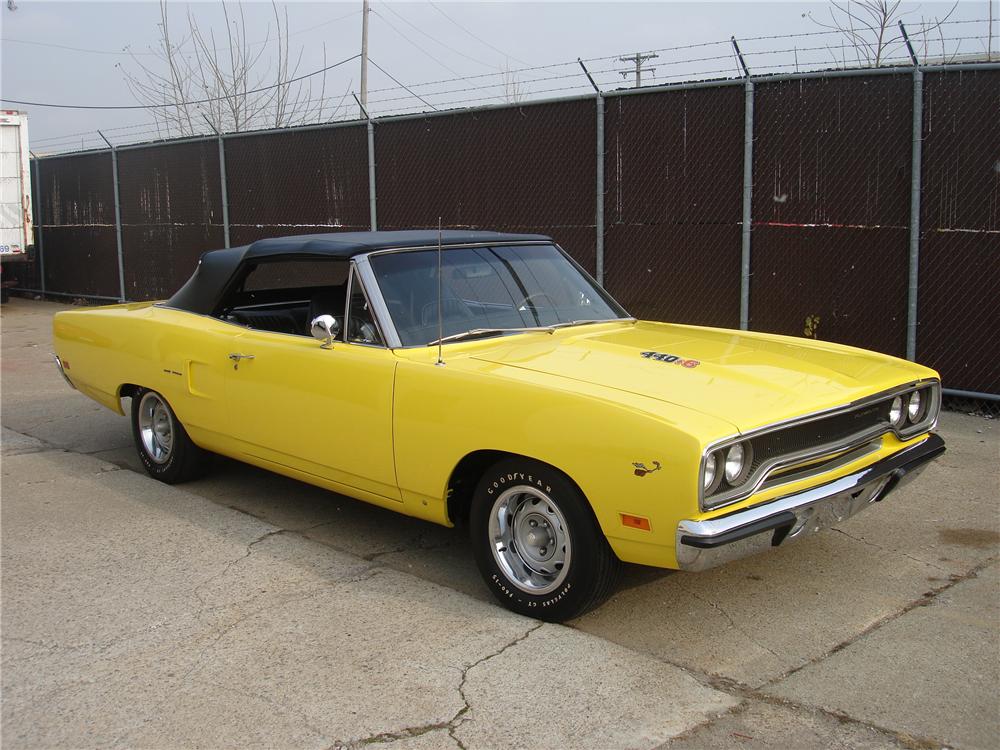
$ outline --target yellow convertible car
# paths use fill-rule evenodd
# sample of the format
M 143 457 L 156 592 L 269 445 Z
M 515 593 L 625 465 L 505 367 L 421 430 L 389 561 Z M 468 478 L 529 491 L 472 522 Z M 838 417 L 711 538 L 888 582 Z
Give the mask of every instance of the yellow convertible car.
M 462 231 L 329 234 L 278 238 L 206 253 L 189 281 L 169 301 L 124 304 L 58 313 L 53 323 L 57 364 L 72 387 L 121 414 L 128 396 L 136 451 L 151 476 L 170 484 L 198 477 L 215 452 L 396 511 L 444 525 L 467 523 L 478 566 L 489 589 L 511 610 L 546 620 L 570 619 L 596 606 L 612 592 L 621 562 L 695 571 L 800 539 L 878 502 L 945 449 L 935 429 L 941 398 L 938 374 L 917 364 L 855 348 L 783 336 L 634 320 L 548 237 Z

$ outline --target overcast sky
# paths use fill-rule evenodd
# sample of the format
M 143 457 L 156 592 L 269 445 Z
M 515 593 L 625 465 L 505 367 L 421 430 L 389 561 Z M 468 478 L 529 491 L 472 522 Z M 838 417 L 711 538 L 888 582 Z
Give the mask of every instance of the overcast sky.
M 821 29 L 803 14 L 826 18 L 826 2 L 632 3 L 476 3 L 439 1 L 435 3 L 374 3 L 370 27 L 370 57 L 407 86 L 461 76 L 495 74 L 504 64 L 513 69 L 719 40 L 814 32 Z M 135 104 L 117 65 L 137 67 L 124 48 L 147 54 L 158 38 L 159 6 L 154 2 L 47 2 L 16 0 L 17 10 L 0 9 L 2 45 L 0 80 L 3 98 L 74 104 Z M 325 42 L 328 63 L 359 53 L 361 34 L 361 0 L 353 2 L 294 2 L 279 4 L 287 9 L 291 48 L 303 51 L 300 74 L 323 67 L 322 46 Z M 150 123 L 143 111 L 96 111 L 19 107 L 29 112 L 33 148 L 63 150 L 80 145 L 49 140 L 59 136 Z M 720 63 L 702 62 L 683 67 L 679 60 L 710 56 L 705 50 L 728 52 L 724 46 L 662 53 L 656 64 L 656 80 L 675 80 L 691 70 L 712 71 Z M 169 12 L 175 35 L 184 30 L 189 8 L 204 27 L 222 28 L 218 2 L 170 3 Z M 270 3 L 245 3 L 249 41 L 258 42 L 273 34 L 274 24 Z M 327 74 L 327 96 L 360 88 L 360 63 L 356 60 Z M 978 51 L 967 43 L 962 53 L 985 52 L 986 23 L 949 25 L 948 36 L 980 36 Z M 950 20 L 986 19 L 990 9 L 987 0 L 962 0 Z M 909 3 L 912 22 L 947 14 L 950 3 Z M 523 93 L 534 94 L 554 84 L 536 80 L 541 73 L 517 73 Z M 626 66 L 614 61 L 590 65 L 607 71 L 600 80 L 610 86 L 626 85 L 613 71 Z M 782 40 L 746 41 L 754 68 L 753 50 L 793 49 Z M 396 86 L 382 71 L 370 69 L 369 89 Z M 437 102 L 502 93 L 495 89 L 440 97 Z M 818 45 L 810 36 L 790 40 L 801 51 Z M 415 89 L 425 93 L 465 87 L 453 83 Z M 790 66 L 793 54 L 806 61 L 810 52 L 785 52 L 782 61 Z M 124 140 L 144 130 L 112 130 Z M 557 85 L 586 85 L 584 80 L 557 79 Z M 372 102 L 402 93 L 371 93 Z M 992 48 L 996 55 L 998 22 L 994 21 Z M 374 111 L 414 103 L 372 105 Z M 758 57 L 760 64 L 779 61 L 777 56 Z M 91 148 L 96 144 L 82 136 L 72 136 Z M 572 65 L 552 72 L 571 76 Z M 468 84 L 498 82 L 500 78 L 484 78 Z M 143 54 L 142 60 L 155 64 L 155 58 Z M 734 61 L 724 61 L 723 68 L 735 66 Z M 586 93 L 586 88 L 565 93 Z

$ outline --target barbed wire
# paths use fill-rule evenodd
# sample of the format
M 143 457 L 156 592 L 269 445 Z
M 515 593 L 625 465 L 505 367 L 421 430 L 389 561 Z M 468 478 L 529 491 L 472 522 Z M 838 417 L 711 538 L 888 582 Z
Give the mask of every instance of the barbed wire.
M 423 111 L 465 108 L 506 103 L 513 105 L 538 99 L 572 95 L 593 89 L 576 60 L 403 84 L 387 68 L 374 66 L 397 85 L 369 89 L 368 109 L 373 118 L 418 114 Z M 842 31 L 826 30 L 742 38 L 737 40 L 754 77 L 791 72 L 803 73 L 864 67 L 863 61 L 851 61 L 849 51 L 858 49 L 858 45 L 843 41 Z M 711 81 L 743 77 L 729 39 L 662 47 L 639 54 L 658 54 L 655 70 L 647 73 L 649 85 L 666 85 L 683 81 Z M 975 55 L 984 56 L 995 34 L 956 34 L 960 25 L 985 24 L 987 19 L 908 23 L 911 42 L 928 32 L 948 27 L 952 34 L 923 39 L 917 46 L 924 58 L 938 64 Z M 148 122 L 102 129 L 118 146 L 139 143 L 151 137 L 157 141 L 178 137 L 215 136 L 206 123 L 205 132 L 167 133 Z M 622 55 L 609 55 L 582 59 L 598 86 L 606 92 L 628 88 L 629 71 L 617 65 Z M 88 148 L 90 143 L 102 148 L 105 142 L 96 129 L 33 140 L 32 145 L 47 153 Z M 894 40 L 881 55 L 879 67 L 912 65 L 902 40 Z M 360 117 L 350 108 L 341 107 L 312 124 L 355 120 Z M 344 100 L 342 95 L 311 98 L 310 105 L 321 106 Z M 268 130 L 267 109 L 251 125 L 251 129 Z M 803 46 L 794 45 L 796 39 L 816 40 Z M 511 81 L 516 84 L 519 95 L 510 95 Z M 692 50 L 705 50 L 705 54 L 687 56 Z M 760 44 L 775 41 L 785 42 L 771 47 Z M 818 39 L 840 36 L 824 44 Z

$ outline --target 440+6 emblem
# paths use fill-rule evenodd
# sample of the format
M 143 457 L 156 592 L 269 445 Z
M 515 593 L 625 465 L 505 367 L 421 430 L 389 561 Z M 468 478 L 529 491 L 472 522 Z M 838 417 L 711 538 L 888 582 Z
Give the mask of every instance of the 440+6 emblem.
M 643 358 L 650 359 L 666 363 L 671 363 L 680 365 L 684 367 L 691 368 L 697 367 L 701 362 L 693 359 L 687 359 L 674 355 L 651 351 L 645 351 L 640 353 Z

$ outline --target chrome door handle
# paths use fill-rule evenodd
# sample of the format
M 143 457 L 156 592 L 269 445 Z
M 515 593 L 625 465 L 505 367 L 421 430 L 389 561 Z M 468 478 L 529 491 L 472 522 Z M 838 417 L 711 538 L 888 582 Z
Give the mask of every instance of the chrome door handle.
M 255 358 L 255 356 L 251 354 L 234 353 L 230 353 L 227 358 L 231 359 L 234 363 L 234 370 L 238 370 L 240 360 L 245 359 L 251 360 Z

